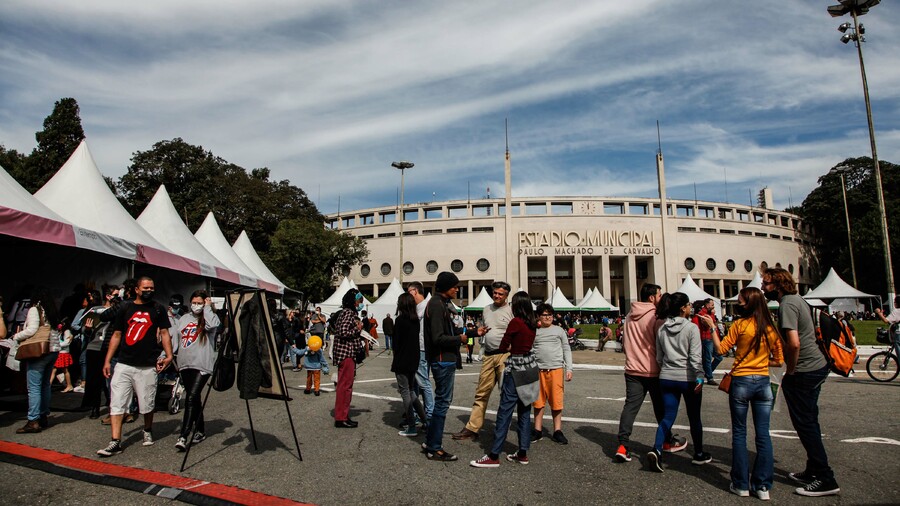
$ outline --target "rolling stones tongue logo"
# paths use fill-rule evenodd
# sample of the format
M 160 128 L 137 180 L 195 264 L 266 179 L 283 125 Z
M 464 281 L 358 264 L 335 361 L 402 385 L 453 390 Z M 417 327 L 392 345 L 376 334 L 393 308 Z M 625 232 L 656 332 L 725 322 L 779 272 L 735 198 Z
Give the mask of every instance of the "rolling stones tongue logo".
M 128 329 L 126 335 L 126 344 L 132 346 L 144 338 L 148 330 L 152 326 L 152 322 L 149 312 L 137 311 L 128 319 Z
M 182 348 L 188 348 L 196 341 L 198 334 L 197 330 L 198 330 L 196 322 L 190 322 L 182 331 L 182 337 L 181 344 Z

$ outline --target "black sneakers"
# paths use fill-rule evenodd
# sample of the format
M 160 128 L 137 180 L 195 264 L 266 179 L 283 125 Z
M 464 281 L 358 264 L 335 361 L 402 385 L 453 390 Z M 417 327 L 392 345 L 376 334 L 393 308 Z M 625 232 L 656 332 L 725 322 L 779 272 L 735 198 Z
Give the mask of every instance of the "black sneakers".
M 802 485 L 807 485 L 815 480 L 815 476 L 808 471 L 804 470 L 803 472 L 795 473 L 788 473 L 789 478 L 798 483 Z
M 121 445 L 119 440 L 111 440 L 107 447 L 104 448 L 97 451 L 97 454 L 102 457 L 108 457 L 119 454 L 123 452 L 123 448 Z
M 661 454 L 655 450 L 651 450 L 647 455 L 647 460 L 649 469 L 656 472 L 663 473 L 663 468 L 661 462 Z
M 702 465 L 708 463 L 712 461 L 712 457 L 709 453 L 703 452 L 695 453 L 691 462 L 694 465 Z
M 835 495 L 840 494 L 840 489 L 837 483 L 834 479 L 826 480 L 815 479 L 804 487 L 795 488 L 795 493 L 802 496 L 817 497 Z
M 551 437 L 551 439 L 555 442 L 560 444 L 567 445 L 568 444 L 568 440 L 565 436 L 561 430 L 556 430 Z
M 535 442 L 539 441 L 544 438 L 543 437 L 543 430 L 539 431 L 532 429 L 531 435 L 530 440 L 531 438 L 531 442 Z

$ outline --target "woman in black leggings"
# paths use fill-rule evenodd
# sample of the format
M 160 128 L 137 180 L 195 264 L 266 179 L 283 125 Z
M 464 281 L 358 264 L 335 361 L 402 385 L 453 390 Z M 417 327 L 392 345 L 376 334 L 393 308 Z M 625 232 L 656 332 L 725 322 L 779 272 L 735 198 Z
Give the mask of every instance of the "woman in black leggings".
M 193 293 L 190 300 L 190 310 L 178 320 L 177 329 L 180 342 L 177 357 L 177 361 L 182 382 L 185 388 L 186 402 L 180 436 L 175 445 L 179 451 L 185 451 L 192 427 L 197 424 L 191 444 L 197 444 L 205 439 L 205 428 L 201 404 L 201 392 L 212 374 L 216 356 L 214 350 L 215 334 L 220 322 L 211 305 L 211 301 L 207 293 L 201 290 Z

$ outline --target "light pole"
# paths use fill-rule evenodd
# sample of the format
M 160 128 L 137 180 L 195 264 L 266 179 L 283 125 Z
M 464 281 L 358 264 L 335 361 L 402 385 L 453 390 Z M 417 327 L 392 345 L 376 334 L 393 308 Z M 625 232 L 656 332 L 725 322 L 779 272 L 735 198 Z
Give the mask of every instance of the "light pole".
M 398 214 L 399 214 L 399 232 L 400 268 L 399 279 L 402 284 L 403 280 L 403 267 L 404 263 L 403 246 L 403 242 L 404 238 L 403 233 L 404 212 L 403 208 L 404 204 L 404 184 L 405 170 L 414 167 L 414 163 L 407 161 L 401 161 L 397 162 L 393 162 L 391 166 L 401 171 L 400 207 Z
M 858 16 L 868 13 L 869 9 L 880 3 L 880 0 L 839 0 L 839 5 L 828 6 L 827 10 L 832 17 L 839 17 L 851 13 L 853 20 L 852 26 L 849 22 L 842 23 L 837 29 L 844 34 L 840 40 L 845 44 L 852 40 L 854 41 L 858 52 L 867 117 L 871 149 L 873 159 L 882 235 L 888 297 L 889 305 L 893 308 L 893 300 L 895 291 L 885 207 L 882 186 L 882 181 L 876 146 L 875 135 L 863 56 L 862 45 L 864 40 L 865 27 L 858 23 Z
M 548 299 L 551 303 L 555 294 L 555 287 L 552 281 L 548 278 L 546 280 L 545 278 L 545 283 L 549 284 L 551 288 L 550 296 L 549 297 Z
M 856 273 L 852 239 L 848 206 L 846 194 L 845 181 L 845 177 L 842 172 L 841 179 L 842 191 L 846 222 L 848 239 L 848 244 L 854 288 L 858 288 L 857 278 Z

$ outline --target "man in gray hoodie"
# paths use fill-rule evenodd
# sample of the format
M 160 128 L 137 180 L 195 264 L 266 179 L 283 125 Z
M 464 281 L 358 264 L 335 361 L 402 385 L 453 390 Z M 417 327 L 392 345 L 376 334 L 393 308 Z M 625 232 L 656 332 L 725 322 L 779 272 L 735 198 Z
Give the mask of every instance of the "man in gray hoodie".
M 659 383 L 660 370 L 656 355 L 656 346 L 657 332 L 663 322 L 656 317 L 656 308 L 661 298 L 661 286 L 646 282 L 641 289 L 640 295 L 641 301 L 632 303 L 630 311 L 623 322 L 624 328 L 623 346 L 626 357 L 625 374 L 626 398 L 620 418 L 618 437 L 619 446 L 615 458 L 616 462 L 629 462 L 632 458 L 629 452 L 630 437 L 636 417 L 649 392 L 655 416 L 658 422 L 663 419 L 664 409 Z M 671 453 L 683 450 L 687 447 L 686 439 L 670 434 L 663 450 Z

